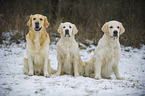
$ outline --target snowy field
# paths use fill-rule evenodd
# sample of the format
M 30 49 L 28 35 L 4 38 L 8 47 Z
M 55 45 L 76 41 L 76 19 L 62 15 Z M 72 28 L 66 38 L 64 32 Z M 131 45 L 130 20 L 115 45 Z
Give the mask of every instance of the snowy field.
M 22 71 L 23 65 L 23 58 L 26 57 L 25 43 L 18 44 L 20 45 L 13 44 L 9 46 L 0 45 L 0 96 L 145 96 L 145 45 L 140 49 L 135 49 L 131 47 L 125 47 L 121 46 L 122 53 L 121 54 L 121 58 L 119 64 L 119 69 L 121 76 L 125 78 L 125 80 L 117 80 L 114 75 L 113 73 L 112 78 L 113 79 L 106 79 L 96 80 L 92 78 L 80 76 L 81 77 L 74 77 L 69 75 L 57 76 L 53 75 L 49 78 L 46 78 L 42 76 L 30 76 L 24 75 Z M 50 46 L 50 55 L 49 57 L 51 61 L 51 64 L 52 68 L 57 69 L 57 53 L 56 49 L 57 49 L 56 45 L 52 43 Z M 81 58 L 85 61 L 89 60 L 92 56 L 95 48 L 96 47 L 92 45 L 80 51 Z

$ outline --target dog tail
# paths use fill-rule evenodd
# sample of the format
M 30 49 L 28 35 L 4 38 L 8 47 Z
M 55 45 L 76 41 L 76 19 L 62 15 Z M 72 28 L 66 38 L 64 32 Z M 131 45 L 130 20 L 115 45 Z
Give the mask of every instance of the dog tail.
M 78 69 L 79 67 L 78 71 L 79 69 L 79 74 L 82 75 L 84 75 L 84 72 L 85 64 L 82 60 L 80 56 L 79 58 L 79 62 Z
M 85 62 L 85 66 L 88 67 L 92 65 L 93 63 L 93 59 L 88 60 L 90 61 Z
M 85 62 L 85 70 L 84 68 L 85 72 L 84 76 L 93 78 L 94 76 L 93 77 L 94 72 L 94 68 L 93 59 L 88 60 L 90 61 Z

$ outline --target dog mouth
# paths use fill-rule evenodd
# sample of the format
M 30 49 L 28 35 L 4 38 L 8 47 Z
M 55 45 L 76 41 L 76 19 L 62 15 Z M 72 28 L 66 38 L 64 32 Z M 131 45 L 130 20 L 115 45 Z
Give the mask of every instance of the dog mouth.
M 38 21 L 36 21 L 35 24 L 35 29 L 34 27 L 35 31 L 39 31 L 43 28 L 41 27 L 40 26 L 40 25 Z
M 35 27 L 35 29 L 34 27 L 35 31 L 39 31 L 43 28 L 41 27 Z
M 70 37 L 69 30 L 65 30 L 65 38 L 66 36 Z
M 115 35 L 114 37 L 114 35 L 110 37 L 113 39 L 117 39 L 119 37 Z

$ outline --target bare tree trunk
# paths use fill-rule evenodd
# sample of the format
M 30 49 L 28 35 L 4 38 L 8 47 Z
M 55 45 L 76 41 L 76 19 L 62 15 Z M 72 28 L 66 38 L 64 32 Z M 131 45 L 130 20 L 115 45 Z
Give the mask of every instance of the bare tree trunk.
M 57 18 L 58 20 L 61 16 L 62 3 L 64 1 L 60 0 L 59 0 L 58 5 L 58 13 Z

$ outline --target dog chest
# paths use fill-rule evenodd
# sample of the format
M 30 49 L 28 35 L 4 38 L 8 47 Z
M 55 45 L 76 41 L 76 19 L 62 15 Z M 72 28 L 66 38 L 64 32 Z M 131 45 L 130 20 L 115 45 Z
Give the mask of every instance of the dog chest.
M 40 42 L 38 33 L 37 32 L 36 37 L 34 40 L 35 45 L 34 43 L 36 50 L 40 48 Z
M 97 53 L 95 57 L 97 59 L 95 59 L 98 64 L 99 61 L 102 65 L 101 70 L 101 76 L 106 78 L 110 77 L 110 76 L 113 72 L 112 68 L 114 64 L 118 63 L 119 62 L 115 62 L 119 60 L 119 55 L 120 53 L 119 48 L 112 48 L 104 47 L 106 48 L 102 48 L 102 49 L 97 51 Z
M 78 57 L 71 53 L 66 53 L 68 54 L 63 55 L 62 61 L 63 63 L 62 68 L 63 72 L 67 73 L 68 74 L 73 75 L 74 71 L 74 64 L 78 62 L 79 64 L 79 60 Z
M 44 63 L 44 59 L 45 57 L 38 54 L 35 54 L 32 56 L 33 58 L 34 65 L 43 65 Z

